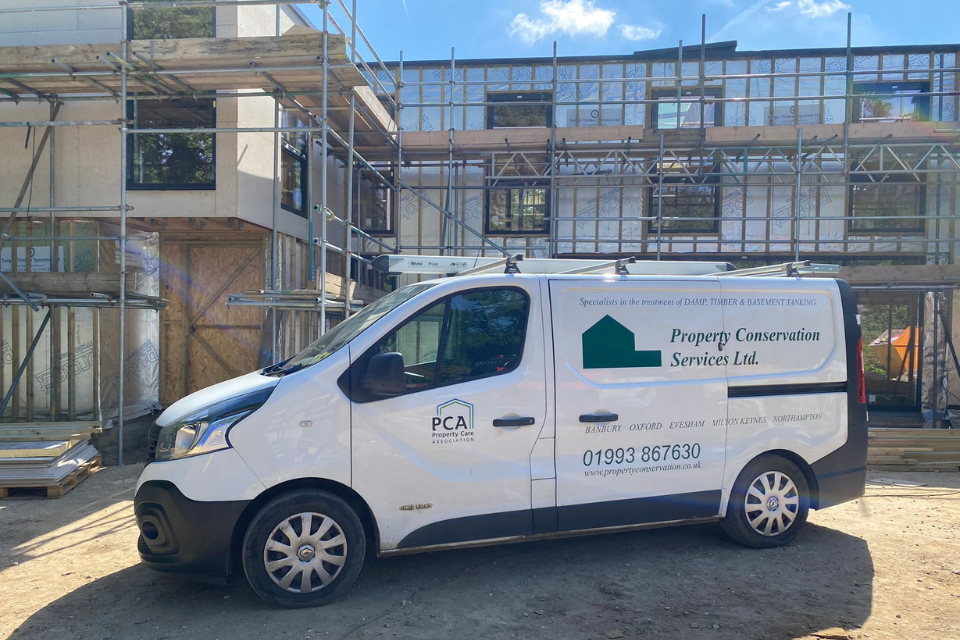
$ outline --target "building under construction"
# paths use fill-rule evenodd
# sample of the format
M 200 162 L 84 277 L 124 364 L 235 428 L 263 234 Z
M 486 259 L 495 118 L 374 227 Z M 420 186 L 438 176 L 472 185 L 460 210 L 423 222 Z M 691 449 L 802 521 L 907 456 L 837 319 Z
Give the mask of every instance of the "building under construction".
M 954 290 L 958 284 L 960 145 L 957 45 L 860 48 L 849 40 L 831 49 L 739 51 L 733 41 L 597 56 L 500 59 L 417 61 L 381 58 L 363 32 L 363 2 L 317 0 L 322 21 L 310 21 L 295 1 L 126 1 L 0 0 L 0 225 L 1 421 L 46 427 L 59 422 L 109 423 L 122 435 L 123 421 L 149 413 L 197 389 L 288 357 L 377 295 L 414 277 L 442 276 L 442 266 L 398 277 L 381 255 L 573 257 L 722 261 L 749 268 L 799 260 L 837 264 L 860 293 L 871 417 L 876 424 L 948 427 L 960 390 L 954 344 Z

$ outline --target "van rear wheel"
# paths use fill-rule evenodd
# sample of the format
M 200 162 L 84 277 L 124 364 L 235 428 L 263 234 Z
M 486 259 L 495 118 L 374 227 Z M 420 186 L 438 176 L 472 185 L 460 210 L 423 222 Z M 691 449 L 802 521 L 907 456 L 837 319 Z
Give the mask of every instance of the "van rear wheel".
M 794 463 L 777 455 L 765 454 L 750 462 L 739 474 L 729 500 L 726 515 L 721 522 L 726 533 L 737 542 L 753 548 L 771 548 L 786 545 L 797 537 L 807 520 L 810 503 L 809 489 L 804 475 Z
M 351 507 L 337 495 L 317 490 L 296 490 L 278 497 L 266 504 L 253 518 L 244 537 L 242 553 L 244 572 L 253 590 L 268 602 L 287 608 L 319 606 L 340 597 L 355 581 L 363 564 L 366 542 L 361 522 Z

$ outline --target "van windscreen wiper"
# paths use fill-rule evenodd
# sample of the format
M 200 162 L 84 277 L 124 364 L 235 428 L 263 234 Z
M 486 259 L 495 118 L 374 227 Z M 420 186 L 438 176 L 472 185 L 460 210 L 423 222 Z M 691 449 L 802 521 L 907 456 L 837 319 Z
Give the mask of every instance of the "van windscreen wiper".
M 289 359 L 283 361 L 266 367 L 262 369 L 261 374 L 264 375 L 274 375 L 282 370 L 285 365 L 291 360 Z

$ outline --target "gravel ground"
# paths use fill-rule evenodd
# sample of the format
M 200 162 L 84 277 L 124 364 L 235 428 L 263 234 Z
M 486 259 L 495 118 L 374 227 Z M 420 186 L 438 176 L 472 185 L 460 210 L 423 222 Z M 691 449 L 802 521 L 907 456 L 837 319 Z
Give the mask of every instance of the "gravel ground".
M 608 638 L 808 638 L 939 639 L 960 638 L 960 473 L 873 473 L 870 480 L 916 481 L 925 487 L 871 484 L 864 499 L 812 514 L 807 530 L 788 548 L 765 551 L 748 550 L 729 541 L 715 524 L 370 560 L 348 597 L 321 609 L 280 611 L 259 600 L 240 577 L 226 586 L 201 585 L 161 576 L 139 565 L 132 505 L 133 489 L 140 465 L 103 469 L 60 500 L 0 501 L 0 637 L 52 639 L 216 638 L 246 640 L 265 636 L 289 638 Z

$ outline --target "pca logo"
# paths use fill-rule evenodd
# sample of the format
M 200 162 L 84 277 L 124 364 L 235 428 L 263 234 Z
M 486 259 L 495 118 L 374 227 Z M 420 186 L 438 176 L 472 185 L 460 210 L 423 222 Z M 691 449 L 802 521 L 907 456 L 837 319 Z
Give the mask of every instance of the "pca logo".
M 437 444 L 447 444 L 459 442 L 472 442 L 474 437 L 474 405 L 458 399 L 453 399 L 437 406 L 436 414 L 432 419 L 432 443 Z

